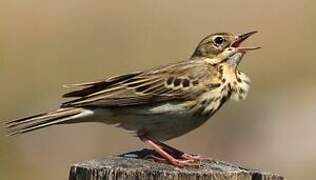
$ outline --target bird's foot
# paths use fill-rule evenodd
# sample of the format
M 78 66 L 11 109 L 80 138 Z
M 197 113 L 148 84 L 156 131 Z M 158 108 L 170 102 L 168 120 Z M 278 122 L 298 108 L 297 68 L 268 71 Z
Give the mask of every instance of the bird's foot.
M 162 163 L 171 164 L 177 167 L 195 167 L 201 165 L 198 163 L 196 163 L 196 160 L 190 159 L 177 159 L 173 158 L 167 159 L 159 157 L 153 155 L 149 157 L 148 158 L 156 162 Z
M 159 162 L 167 162 L 177 167 L 193 166 L 197 166 L 201 165 L 199 163 L 195 163 L 195 160 L 193 159 L 184 159 L 178 156 L 174 156 L 166 151 L 156 142 L 146 137 L 142 136 L 139 138 L 145 143 L 154 149 L 159 156 L 165 160 L 159 159 L 161 158 L 157 159 L 155 156 L 152 156 L 154 160 L 156 160 Z
M 206 157 L 199 155 L 195 155 L 187 153 L 183 153 L 181 156 L 182 159 L 189 160 L 197 161 L 210 160 L 210 161 L 214 159 L 207 157 Z
M 158 142 L 158 144 L 162 149 L 171 154 L 177 159 L 190 160 L 198 161 L 207 160 L 212 160 L 212 158 L 205 157 L 200 155 L 195 155 L 187 153 L 184 152 L 168 145 L 161 142 Z
M 175 159 L 171 159 L 173 160 L 168 161 L 175 166 L 180 167 L 196 167 L 200 166 L 200 164 L 195 162 L 194 160 L 185 160 Z

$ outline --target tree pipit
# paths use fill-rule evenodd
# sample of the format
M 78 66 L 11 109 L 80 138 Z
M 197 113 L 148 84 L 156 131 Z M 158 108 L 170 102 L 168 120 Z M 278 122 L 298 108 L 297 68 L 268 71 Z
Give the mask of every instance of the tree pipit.
M 59 109 L 55 111 L 34 116 L 7 122 L 7 127 L 12 135 L 24 133 L 56 124 L 65 124 L 85 122 L 98 122 L 116 125 L 124 129 L 131 131 L 145 143 L 151 147 L 164 159 L 173 165 L 180 167 L 194 165 L 196 161 L 202 158 L 180 151 L 161 142 L 181 136 L 200 126 L 205 122 L 229 99 L 239 100 L 245 98 L 249 88 L 250 80 L 246 75 L 238 70 L 238 65 L 246 52 L 260 48 L 258 47 L 240 47 L 241 43 L 257 31 L 253 31 L 248 33 L 237 35 L 230 33 L 217 33 L 207 36 L 199 43 L 192 56 L 187 60 L 158 67 L 143 71 L 130 73 L 105 79 L 100 81 L 69 85 L 73 87 L 79 87 L 80 89 L 67 93 L 62 97 L 75 99 L 62 103 Z

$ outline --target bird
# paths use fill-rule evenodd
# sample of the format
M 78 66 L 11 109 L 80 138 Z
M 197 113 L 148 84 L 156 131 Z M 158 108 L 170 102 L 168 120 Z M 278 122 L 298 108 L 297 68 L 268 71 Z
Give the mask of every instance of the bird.
M 240 44 L 258 31 L 252 31 L 247 33 L 237 34 L 223 32 L 210 34 L 200 41 L 192 55 L 185 60 L 156 67 L 142 71 L 137 71 L 103 79 L 98 81 L 67 85 L 65 87 L 78 88 L 63 95 L 64 98 L 73 98 L 67 100 L 55 111 L 6 122 L 6 127 L 10 135 L 21 134 L 54 125 L 68 124 L 86 122 L 99 122 L 120 127 L 132 133 L 156 152 L 159 157 L 154 158 L 162 160 L 177 167 L 193 166 L 197 160 L 201 160 L 202 156 L 186 153 L 164 143 L 166 141 L 183 135 L 199 127 L 209 119 L 230 99 L 239 100 L 245 99 L 250 85 L 250 80 L 247 75 L 238 70 L 238 66 L 245 54 L 249 51 L 258 49 L 261 47 L 244 47 Z

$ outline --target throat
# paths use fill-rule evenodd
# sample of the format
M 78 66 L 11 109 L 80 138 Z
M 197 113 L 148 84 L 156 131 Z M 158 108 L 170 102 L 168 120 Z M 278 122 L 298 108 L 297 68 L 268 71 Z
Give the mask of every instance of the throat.
M 223 77 L 222 82 L 224 82 L 224 86 L 226 86 L 229 90 L 231 95 L 231 99 L 236 100 L 234 101 L 244 100 L 247 96 L 249 90 L 250 84 L 250 80 L 247 75 L 241 72 L 237 69 L 235 65 L 227 65 L 229 66 L 224 66 L 223 71 Z
M 210 116 L 216 112 L 228 99 L 232 99 L 238 101 L 246 98 L 249 88 L 250 81 L 248 77 L 243 73 L 241 73 L 238 69 L 234 68 L 229 64 L 225 63 L 226 64 L 219 64 L 213 67 L 218 68 L 215 70 L 214 77 L 216 77 L 210 81 L 212 81 L 208 87 L 210 88 L 201 95 L 198 99 L 198 101 L 192 109 L 195 114 L 206 116 Z
M 221 81 L 226 88 L 227 88 L 231 95 L 231 99 L 238 101 L 241 100 L 245 99 L 249 90 L 250 84 L 250 79 L 243 73 L 239 71 L 236 67 L 236 65 L 228 64 L 224 64 L 220 66 L 219 72 L 222 73 L 221 76 Z

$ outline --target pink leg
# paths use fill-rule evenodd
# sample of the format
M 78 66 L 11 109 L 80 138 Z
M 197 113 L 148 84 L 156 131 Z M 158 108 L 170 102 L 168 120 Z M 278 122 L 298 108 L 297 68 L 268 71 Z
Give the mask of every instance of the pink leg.
M 164 150 L 174 155 L 175 157 L 180 158 L 187 160 L 201 161 L 202 160 L 211 160 L 211 158 L 205 157 L 198 155 L 194 155 L 187 153 L 182 152 L 182 151 L 168 145 L 161 142 L 158 142 L 158 145 Z
M 169 154 L 164 150 L 157 144 L 153 141 L 148 138 L 144 137 L 140 137 L 141 140 L 146 144 L 153 148 L 159 155 L 165 159 L 170 163 L 175 166 L 179 167 L 190 166 L 195 166 L 198 164 L 192 164 L 193 160 L 180 160 L 176 159 L 172 156 Z

